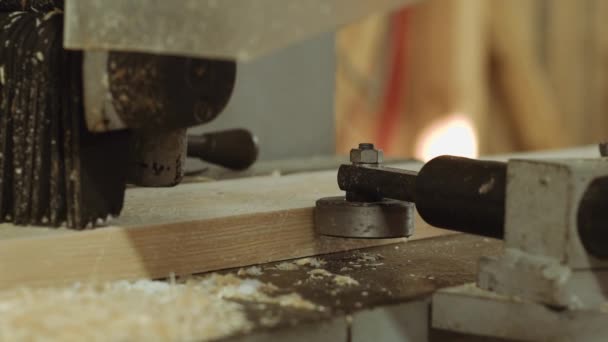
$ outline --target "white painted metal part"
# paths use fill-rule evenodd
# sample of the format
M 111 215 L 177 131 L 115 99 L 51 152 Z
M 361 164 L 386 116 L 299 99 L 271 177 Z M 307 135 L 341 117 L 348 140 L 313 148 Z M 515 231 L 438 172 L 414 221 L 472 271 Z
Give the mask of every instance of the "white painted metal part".
M 519 298 L 499 295 L 493 292 L 479 289 L 474 283 L 462 286 L 440 290 L 433 295 L 432 314 L 432 327 L 472 335 L 486 336 L 527 341 L 549 341 L 562 342 L 569 341 L 604 342 L 608 333 L 608 309 L 592 309 L 558 310 L 535 302 L 523 300 Z
M 433 327 L 471 334 L 523 340 L 577 341 L 603 341 L 608 334 L 608 260 L 596 258 L 586 250 L 579 235 L 578 218 L 579 206 L 591 182 L 599 178 L 608 177 L 608 159 L 603 158 L 587 159 L 533 160 L 509 160 L 507 175 L 507 192 L 505 216 L 505 248 L 502 255 L 495 257 L 484 257 L 480 260 L 477 283 L 438 291 L 433 297 Z
M 332 30 L 373 13 L 390 11 L 418 0 L 186 0 L 66 0 L 65 13 L 64 46 L 70 49 L 89 50 L 93 49 L 142 52 L 214 58 L 248 60 L 313 36 L 319 33 Z

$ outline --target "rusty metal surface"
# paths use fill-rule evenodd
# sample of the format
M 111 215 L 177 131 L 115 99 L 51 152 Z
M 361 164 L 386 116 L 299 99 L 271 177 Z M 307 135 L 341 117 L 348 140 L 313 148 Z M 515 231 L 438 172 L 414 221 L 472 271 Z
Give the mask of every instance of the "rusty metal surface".
M 235 62 L 170 56 L 162 56 L 138 53 L 109 52 L 107 59 L 107 80 L 113 108 L 128 128 L 156 131 L 165 131 L 188 127 L 209 122 L 219 115 L 230 99 L 236 79 L 236 66 Z
M 179 55 L 247 60 L 293 43 L 333 29 L 373 13 L 392 10 L 411 3 L 416 0 L 242 0 L 235 1 L 211 0 L 66 0 L 65 47 L 73 49 L 97 49 L 121 51 L 132 51 Z

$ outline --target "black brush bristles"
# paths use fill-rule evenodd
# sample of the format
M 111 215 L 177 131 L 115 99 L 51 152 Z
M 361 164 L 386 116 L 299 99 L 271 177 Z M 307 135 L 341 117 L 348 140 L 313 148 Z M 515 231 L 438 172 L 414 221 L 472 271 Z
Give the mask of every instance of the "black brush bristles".
M 129 133 L 125 131 L 97 134 L 89 133 L 84 124 L 82 90 L 82 53 L 65 51 L 62 47 L 62 13 L 55 9 L 46 13 L 39 9 L 54 8 L 51 4 L 61 2 L 45 1 L 29 1 L 29 12 L 0 12 L 0 222 L 12 222 L 17 225 L 67 226 L 78 229 L 94 226 L 105 221 L 108 216 L 117 216 L 122 209 L 129 147 Z M 10 6 L 12 2 L 0 0 L 0 9 Z

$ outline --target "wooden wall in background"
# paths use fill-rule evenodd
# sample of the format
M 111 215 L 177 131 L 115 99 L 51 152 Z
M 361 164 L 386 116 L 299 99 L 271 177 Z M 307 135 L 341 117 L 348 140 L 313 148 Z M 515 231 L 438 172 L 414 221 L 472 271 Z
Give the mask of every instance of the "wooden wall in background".
M 394 44 L 394 29 L 400 29 L 389 16 L 377 16 L 349 27 L 337 35 L 338 74 L 336 87 L 337 151 L 343 153 L 359 141 L 385 141 L 383 147 L 392 155 L 412 156 L 419 133 L 435 119 L 455 113 L 464 114 L 474 122 L 479 136 L 481 154 L 487 154 L 521 150 L 545 149 L 593 143 L 608 138 L 608 24 L 604 23 L 608 10 L 608 0 L 425 0 L 407 10 L 406 47 L 403 57 L 405 66 L 397 70 L 407 81 L 400 89 L 398 118 L 392 139 L 381 138 L 386 103 L 395 71 L 389 57 Z

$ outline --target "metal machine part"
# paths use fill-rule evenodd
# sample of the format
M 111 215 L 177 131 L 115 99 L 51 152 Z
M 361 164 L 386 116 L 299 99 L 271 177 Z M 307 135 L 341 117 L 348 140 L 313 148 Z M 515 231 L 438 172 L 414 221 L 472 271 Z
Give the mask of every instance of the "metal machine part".
M 491 336 L 519 340 L 594 340 L 604 340 L 608 318 L 605 309 L 608 302 L 608 275 L 606 271 L 608 264 L 605 206 L 608 174 L 608 160 L 604 158 L 589 159 L 513 160 L 508 161 L 505 213 L 505 249 L 500 255 L 480 258 L 476 283 L 438 291 L 433 298 L 433 327 L 471 334 Z M 516 316 L 510 315 L 508 321 L 486 317 L 490 310 L 500 317 L 517 311 Z M 467 315 L 461 315 L 461 307 L 467 307 Z
M 338 185 L 342 190 L 376 197 L 396 199 L 415 203 L 420 216 L 429 224 L 439 227 L 474 234 L 497 238 L 503 238 L 505 189 L 506 183 L 506 163 L 490 161 L 482 161 L 450 156 L 440 156 L 426 163 L 419 172 L 383 167 L 371 167 L 351 165 L 341 165 L 338 175 Z
M 316 34 L 334 29 L 372 13 L 396 9 L 415 0 L 247 0 L 232 1 L 211 0 L 66 0 L 65 46 L 70 49 L 95 50 L 133 51 L 162 54 L 247 60 L 283 47 L 291 43 L 309 38 Z
M 370 192 L 362 192 L 346 190 L 346 195 L 342 197 L 333 197 L 318 199 L 314 211 L 315 228 L 318 233 L 323 235 L 354 238 L 384 238 L 407 237 L 413 234 L 415 213 L 413 204 L 407 202 L 391 199 L 387 199 Z M 374 144 L 362 143 L 356 148 L 351 150 L 350 159 L 353 167 L 368 167 L 372 169 L 379 168 L 383 158 L 383 152 L 374 148 Z
M 130 164 L 128 178 L 128 182 L 137 186 L 152 187 L 167 187 L 174 186 L 180 183 L 184 175 L 184 167 L 186 159 L 187 139 L 186 129 L 179 129 L 171 131 L 159 133 L 153 132 L 153 133 L 137 131 L 133 133 L 131 147 Z
M 78 229 L 103 224 L 108 217 L 119 215 L 122 209 L 127 178 L 134 184 L 149 186 L 168 186 L 177 184 L 182 178 L 187 144 L 185 127 L 207 122 L 216 117 L 227 103 L 235 83 L 236 62 L 118 52 L 96 55 L 86 63 L 87 52 L 65 50 L 62 43 L 63 13 L 61 9 L 63 1 L 0 1 L 0 20 L 4 29 L 0 33 L 5 46 L 0 53 L 0 220 L 20 225 L 65 226 Z M 91 110 L 93 120 L 87 120 L 87 107 Z
M 244 170 L 250 167 L 257 160 L 258 152 L 258 142 L 256 137 L 250 131 L 243 129 L 233 129 L 216 132 L 212 132 L 199 135 L 188 135 L 187 152 L 188 157 L 194 157 L 210 163 L 234 170 Z
M 341 165 L 338 172 L 338 184 L 341 190 L 346 191 L 348 200 L 373 203 L 387 198 L 415 203 L 419 215 L 429 224 L 437 227 L 500 239 L 505 238 L 505 215 L 507 195 L 507 164 L 502 162 L 476 160 L 451 156 L 440 156 L 426 163 L 419 172 L 391 168 L 376 164 L 357 163 Z M 605 223 L 604 194 L 608 188 L 608 178 L 598 178 L 588 185 L 577 210 L 578 235 L 588 252 L 598 257 L 608 256 L 608 237 L 602 228 Z M 360 150 L 354 154 L 360 156 Z M 365 161 L 374 161 L 372 158 Z
M 103 223 L 106 217 L 118 215 L 122 208 L 127 177 L 135 184 L 150 186 L 168 186 L 176 184 L 182 177 L 186 145 L 185 128 L 209 122 L 221 112 L 231 96 L 235 82 L 236 64 L 234 59 L 251 57 L 338 26 L 372 12 L 397 8 L 411 0 L 314 0 L 310 1 L 290 0 L 220 1 L 98 0 L 0 0 L 0 21 L 4 22 L 2 34 L 5 48 L 0 51 L 0 89 L 2 112 L 0 128 L 0 219 L 19 224 L 66 225 L 78 229 Z M 206 158 L 232 168 L 243 168 L 251 164 L 257 154 L 256 144 L 242 145 L 244 154 L 232 155 L 210 143 L 222 140 L 216 138 L 193 142 L 193 149 L 206 152 Z M 65 51 L 66 46 L 80 51 Z
M 482 161 L 450 156 L 440 156 L 426 163 L 419 172 L 386 167 L 380 165 L 361 164 L 341 165 L 338 172 L 338 184 L 341 190 L 346 191 L 348 199 L 370 202 L 375 202 L 384 199 L 391 199 L 415 203 L 419 214 L 425 221 L 433 226 L 496 238 L 504 238 L 504 212 L 506 177 L 506 163 L 491 161 Z
M 315 225 L 320 233 L 327 236 L 365 238 L 386 238 L 407 237 L 413 235 L 415 211 L 413 203 L 393 200 L 382 200 L 378 202 L 361 202 L 349 201 L 345 197 L 340 196 L 319 199 L 316 203 L 314 214 Z
M 85 115 L 88 129 L 97 132 L 128 128 L 152 131 L 168 131 L 203 124 L 212 120 L 223 110 L 231 96 L 236 79 L 236 62 L 169 56 L 163 56 L 138 53 L 102 52 L 84 52 L 83 75 L 83 83 L 85 99 Z
M 48 8 L 49 13 L 30 11 L 0 12 L 0 20 L 3 28 L 0 33 L 4 46 L 0 51 L 1 70 L 0 85 L 0 118 L 0 220 L 20 225 L 39 224 L 50 226 L 66 225 L 73 228 L 84 228 L 103 221 L 109 216 L 119 214 L 123 204 L 126 171 L 128 160 L 129 132 L 121 131 L 100 135 L 92 134 L 85 128 L 82 115 L 82 100 L 81 53 L 64 51 L 61 42 L 62 16 L 47 0 L 34 3 L 23 2 L 11 5 L 35 9 Z M 14 11 L 18 8 L 4 7 Z

